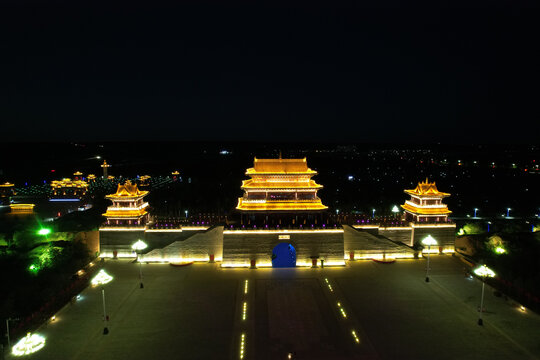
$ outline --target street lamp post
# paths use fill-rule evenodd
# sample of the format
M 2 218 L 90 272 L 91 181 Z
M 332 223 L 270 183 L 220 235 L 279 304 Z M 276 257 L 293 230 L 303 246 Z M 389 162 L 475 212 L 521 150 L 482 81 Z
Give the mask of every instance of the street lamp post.
M 375 216 L 375 211 L 377 210 L 373 209 L 372 210 L 372 218 L 376 217 Z
M 428 258 L 426 272 L 426 276 L 425 281 L 428 282 L 429 282 L 429 278 L 430 260 L 430 249 L 433 244 L 433 246 L 437 245 L 437 241 L 430 235 L 427 236 L 427 237 L 422 240 L 422 244 L 428 247 Z
M 142 241 L 143 240 L 139 240 L 132 245 L 132 249 L 137 252 L 137 260 L 139 263 L 139 268 L 140 288 L 144 288 L 143 282 L 142 271 L 142 264 L 139 258 L 140 256 L 140 252 L 146 248 L 147 248 L 147 244 Z
M 476 219 L 477 215 L 478 208 L 474 208 L 474 216 Z
M 482 277 L 483 281 L 482 282 L 482 289 L 480 307 L 479 312 L 480 312 L 478 321 L 478 325 L 483 325 L 482 312 L 483 314 L 483 304 L 485 285 L 485 281 L 486 277 L 494 277 L 495 273 L 485 265 L 482 265 L 474 270 L 475 274 Z
M 512 208 L 507 208 L 506 218 L 507 217 L 509 217 L 509 212 L 511 209 Z
M 7 341 L 8 349 L 11 349 L 10 337 L 9 322 L 12 319 L 8 318 L 6 320 L 6 331 Z
M 109 333 L 108 324 L 108 318 L 106 310 L 105 295 L 105 290 L 104 285 L 112 281 L 113 277 L 108 274 L 102 269 L 101 269 L 95 277 L 91 280 L 91 284 L 95 286 L 100 285 L 102 286 L 102 293 L 103 311 L 103 315 L 104 327 L 103 334 L 105 335 Z

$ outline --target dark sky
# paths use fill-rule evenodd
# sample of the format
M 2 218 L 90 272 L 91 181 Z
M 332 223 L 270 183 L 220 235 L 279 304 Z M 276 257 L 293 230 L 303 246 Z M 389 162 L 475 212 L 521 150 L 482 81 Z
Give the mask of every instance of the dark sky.
M 466 8 L 454 2 L 411 8 L 398 3 L 357 1 L 320 3 L 201 1 L 123 3 L 84 1 L 8 1 L 1 4 L 0 113 L 4 140 L 56 140 L 67 141 L 142 140 L 220 140 L 400 142 L 538 142 L 540 59 L 539 53 L 540 15 L 535 2 L 465 2 Z

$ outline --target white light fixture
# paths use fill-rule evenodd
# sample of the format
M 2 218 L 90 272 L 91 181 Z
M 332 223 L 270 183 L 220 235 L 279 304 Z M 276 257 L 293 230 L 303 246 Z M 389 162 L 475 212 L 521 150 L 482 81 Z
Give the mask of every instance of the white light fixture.
M 98 285 L 104 285 L 108 283 L 113 280 L 113 277 L 106 273 L 105 270 L 101 269 L 95 277 L 91 280 L 91 284 L 95 286 Z
M 429 282 L 429 278 L 430 260 L 430 252 L 431 254 L 430 248 L 431 246 L 435 246 L 437 245 L 437 241 L 430 235 L 429 235 L 426 237 L 421 241 L 423 245 L 428 246 L 428 258 L 426 270 L 426 276 L 425 281 L 428 282 Z
M 17 344 L 13 346 L 12 350 L 12 354 L 16 356 L 21 356 L 28 355 L 34 353 L 38 351 L 45 346 L 45 339 L 43 336 L 36 334 L 31 334 L 29 331 L 26 336 L 17 342 Z
M 482 312 L 483 314 L 483 302 L 484 296 L 485 282 L 485 278 L 488 277 L 494 277 L 495 275 L 494 271 L 490 269 L 485 265 L 483 265 L 473 270 L 475 274 L 482 277 L 484 281 L 482 281 L 482 289 L 480 307 L 480 312 L 478 321 L 478 325 L 483 325 Z

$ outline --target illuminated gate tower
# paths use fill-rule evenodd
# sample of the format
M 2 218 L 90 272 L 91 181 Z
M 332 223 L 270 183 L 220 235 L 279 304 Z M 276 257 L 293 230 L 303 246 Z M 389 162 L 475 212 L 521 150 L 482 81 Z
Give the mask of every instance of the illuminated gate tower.
M 145 226 L 148 220 L 149 215 L 147 211 L 148 204 L 143 198 L 150 192 L 139 190 L 136 184 L 132 184 L 128 179 L 124 185 L 118 184 L 116 194 L 106 195 L 107 199 L 111 200 L 113 204 L 107 208 L 107 212 L 103 215 L 107 218 L 106 225 L 113 226 Z
M 283 221 L 301 225 L 311 218 L 317 224 L 317 217 L 313 214 L 320 214 L 328 208 L 321 201 L 316 192 L 324 187 L 311 179 L 317 172 L 307 167 L 306 158 L 300 159 L 255 159 L 253 168 L 248 168 L 245 174 L 251 178 L 243 181 L 241 187 L 244 192 L 243 197 L 239 198 L 236 209 L 249 216 L 242 216 L 242 222 L 245 223 L 244 218 L 248 217 L 248 222 L 263 219 L 264 223 L 275 223 L 279 224 Z
M 450 196 L 450 194 L 448 193 L 439 192 L 434 182 L 429 184 L 427 177 L 425 182 L 420 182 L 414 190 L 404 190 L 404 192 L 411 196 L 411 199 L 406 201 L 404 205 L 400 205 L 405 211 L 405 220 L 415 222 L 448 222 L 448 215 L 452 212 L 448 210 L 447 205 L 442 203 L 443 198 Z

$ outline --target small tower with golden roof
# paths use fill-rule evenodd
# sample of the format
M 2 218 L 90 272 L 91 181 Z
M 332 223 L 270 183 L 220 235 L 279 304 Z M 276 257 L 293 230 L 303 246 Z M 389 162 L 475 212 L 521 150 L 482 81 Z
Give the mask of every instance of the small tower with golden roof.
M 401 205 L 405 212 L 405 220 L 410 221 L 423 223 L 430 222 L 448 222 L 448 215 L 452 212 L 448 209 L 447 205 L 442 203 L 443 198 L 450 196 L 450 194 L 438 191 L 435 182 L 430 183 L 426 177 L 425 182 L 419 182 L 416 188 L 412 190 L 404 190 L 404 192 L 411 196 L 410 200 L 405 201 L 405 204 Z
M 147 209 L 148 203 L 144 201 L 144 197 L 150 192 L 139 190 L 137 184 L 133 184 L 128 180 L 123 185 L 119 183 L 115 194 L 106 195 L 106 198 L 112 201 L 112 205 L 107 208 L 107 212 L 103 214 L 107 219 L 106 224 L 109 226 L 126 226 L 130 227 L 135 226 L 145 226 L 148 221 L 149 215 Z

